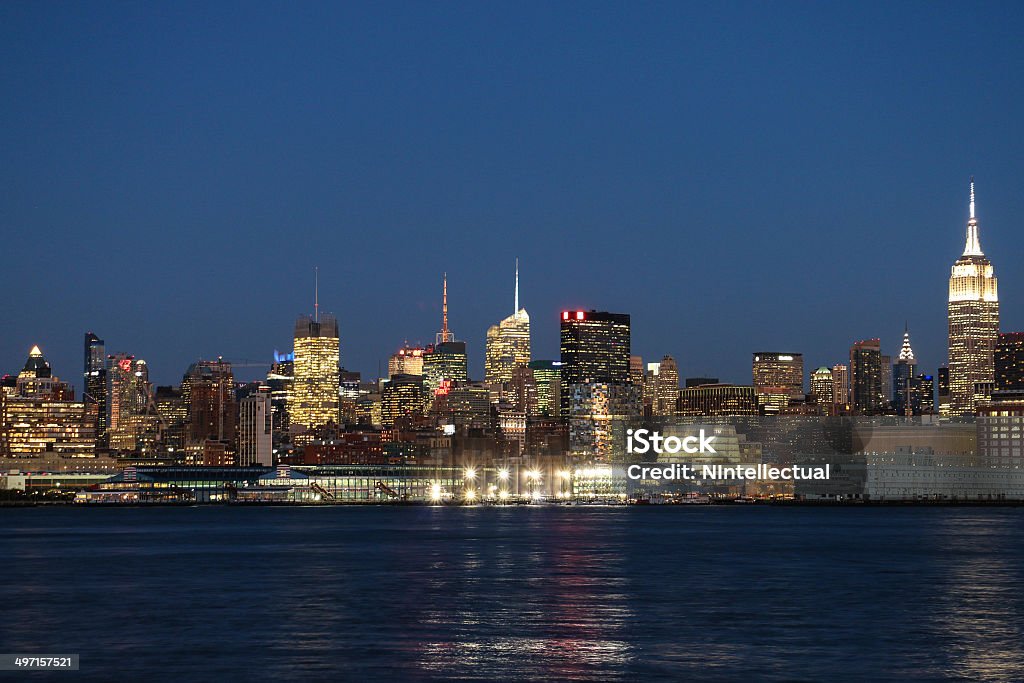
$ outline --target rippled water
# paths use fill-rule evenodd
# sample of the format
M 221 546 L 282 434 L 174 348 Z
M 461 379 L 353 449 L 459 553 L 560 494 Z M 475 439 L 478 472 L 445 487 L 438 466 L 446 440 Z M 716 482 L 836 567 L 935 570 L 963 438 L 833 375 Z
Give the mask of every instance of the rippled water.
M 81 672 L 52 674 L 54 679 L 248 679 L 272 677 L 304 679 L 655 680 L 685 677 L 707 680 L 1024 679 L 1024 509 L 884 508 L 657 507 L 644 508 L 214 507 L 178 508 L 36 508 L 0 510 L 0 652 L 81 653 Z

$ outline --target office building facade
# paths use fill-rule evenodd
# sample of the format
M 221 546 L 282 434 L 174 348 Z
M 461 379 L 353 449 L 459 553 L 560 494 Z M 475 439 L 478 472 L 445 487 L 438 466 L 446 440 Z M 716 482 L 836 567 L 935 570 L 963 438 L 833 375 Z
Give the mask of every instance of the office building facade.
M 850 349 L 850 380 L 852 409 L 857 413 L 864 415 L 878 414 L 885 404 L 882 381 L 882 355 L 880 351 L 880 339 L 875 338 L 855 342 Z
M 269 387 L 262 387 L 239 401 L 239 414 L 237 466 L 273 466 L 273 418 L 272 395 Z
M 340 347 L 338 322 L 332 315 L 299 318 L 295 324 L 294 345 L 293 376 L 290 401 L 288 408 L 290 428 L 295 443 L 302 446 L 312 440 L 317 429 L 340 422 Z
M 752 369 L 753 385 L 757 393 L 760 406 L 768 412 L 775 412 L 787 406 L 791 401 L 804 399 L 804 362 L 802 353 L 784 352 L 761 352 L 753 353 Z

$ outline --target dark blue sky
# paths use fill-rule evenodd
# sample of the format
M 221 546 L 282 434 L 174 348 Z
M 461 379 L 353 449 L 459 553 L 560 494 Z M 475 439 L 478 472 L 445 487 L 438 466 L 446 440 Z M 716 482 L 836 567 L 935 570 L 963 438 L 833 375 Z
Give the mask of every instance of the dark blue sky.
M 82 332 L 94 329 L 113 350 L 146 357 L 158 382 L 174 382 L 195 358 L 263 359 L 290 346 L 294 317 L 312 309 L 312 267 L 320 266 L 322 309 L 340 317 L 343 365 L 369 374 L 404 340 L 429 342 L 439 325 L 441 272 L 448 270 L 452 329 L 471 346 L 471 374 L 480 377 L 486 326 L 512 312 L 513 258 L 521 257 L 521 300 L 532 316 L 535 358 L 557 357 L 559 309 L 585 307 L 632 313 L 634 351 L 649 361 L 671 352 L 685 375 L 712 375 L 748 383 L 752 350 L 802 350 L 809 367 L 843 361 L 853 339 L 881 336 L 884 351 L 896 353 L 906 319 L 922 364 L 932 369 L 946 359 L 945 295 L 950 264 L 962 250 L 969 174 L 977 175 L 982 246 L 997 266 L 1004 330 L 1024 329 L 1024 276 L 1017 267 L 1024 243 L 1019 217 L 1024 215 L 1023 5 L 1019 3 L 664 3 L 412 3 L 408 4 L 226 3 L 6 3 L 0 4 L 0 223 L 3 296 L 0 369 L 17 372 L 32 344 L 40 344 L 62 377 L 79 380 Z

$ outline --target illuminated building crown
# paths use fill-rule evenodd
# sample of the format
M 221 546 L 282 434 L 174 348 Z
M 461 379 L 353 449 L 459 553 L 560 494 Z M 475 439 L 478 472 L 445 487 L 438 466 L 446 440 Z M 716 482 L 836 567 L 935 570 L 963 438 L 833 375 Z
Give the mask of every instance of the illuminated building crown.
M 984 255 L 980 245 L 978 223 L 975 212 L 975 196 L 974 179 L 972 175 L 970 182 L 969 219 L 967 225 L 967 230 L 965 248 L 963 254 L 965 256 L 982 256 Z
M 911 346 L 909 336 L 909 331 L 905 329 L 902 347 L 899 356 L 899 362 L 913 363 L 915 359 L 914 353 Z

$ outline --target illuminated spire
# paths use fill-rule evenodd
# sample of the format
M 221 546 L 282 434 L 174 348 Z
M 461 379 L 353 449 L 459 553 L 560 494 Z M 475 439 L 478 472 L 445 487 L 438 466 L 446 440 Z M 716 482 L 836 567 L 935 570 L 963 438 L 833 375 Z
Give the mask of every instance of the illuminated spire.
M 41 357 L 42 353 L 38 345 L 34 345 L 30 351 L 30 357 Z
M 975 219 L 975 196 L 974 179 L 971 175 L 970 182 L 970 196 L 969 205 L 970 219 Z
M 965 249 L 963 253 L 964 256 L 983 256 L 980 244 L 978 226 L 975 210 L 975 196 L 974 179 L 971 175 L 970 184 L 969 219 L 967 225 L 967 231 Z
M 516 257 L 515 280 L 514 303 L 514 314 L 519 312 L 519 278 L 518 257 Z
M 905 330 L 902 347 L 899 356 L 899 362 L 913 364 L 915 359 L 914 353 L 911 346 L 910 341 L 908 328 L 905 324 Z
M 318 311 L 319 306 L 318 301 L 318 267 L 314 267 L 315 277 L 315 292 L 314 315 L 314 322 L 319 322 Z
M 436 336 L 436 344 L 454 341 L 454 335 L 448 330 L 448 315 L 447 292 L 447 277 L 445 271 L 443 278 L 443 295 L 442 318 L 442 329 Z

